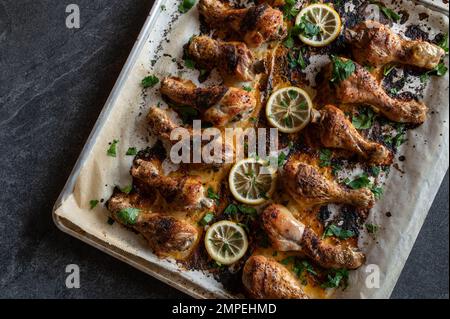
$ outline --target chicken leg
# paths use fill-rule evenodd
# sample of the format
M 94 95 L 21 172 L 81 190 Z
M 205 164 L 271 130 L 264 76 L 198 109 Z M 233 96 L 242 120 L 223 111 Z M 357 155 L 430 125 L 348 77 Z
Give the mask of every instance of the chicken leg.
M 279 251 L 300 251 L 309 257 L 322 267 L 327 268 L 339 268 L 354 269 L 358 268 L 365 262 L 365 255 L 349 246 L 329 244 L 318 236 L 309 228 L 295 218 L 286 207 L 276 204 L 272 204 L 265 209 L 262 214 L 262 224 L 270 239 L 273 247 Z
M 236 9 L 217 0 L 199 0 L 199 13 L 204 18 L 206 23 L 212 27 L 220 29 L 229 28 L 240 35 L 243 40 L 251 47 L 257 47 L 266 42 L 283 39 L 287 34 L 287 28 L 283 18 L 283 14 L 279 9 L 274 9 L 265 3 L 248 7 L 249 8 Z
M 189 43 L 187 52 L 190 58 L 194 60 L 199 67 L 208 70 L 216 68 L 223 77 L 233 77 L 239 81 L 251 81 L 254 77 L 253 67 L 254 59 L 252 52 L 248 48 L 245 43 L 239 42 L 224 42 L 219 40 L 215 40 L 206 36 L 196 36 Z
M 116 189 L 112 196 L 107 203 L 107 207 L 111 212 L 114 219 L 120 223 L 132 228 L 142 234 L 156 254 L 161 255 L 175 254 L 177 258 L 183 259 L 189 255 L 198 239 L 198 232 L 196 228 L 190 224 L 184 221 L 164 214 L 152 212 L 148 200 L 141 198 L 137 193 L 128 195 L 117 190 Z M 131 214 L 129 209 L 137 209 L 131 211 Z M 132 215 L 135 213 L 139 215 Z
M 348 29 L 345 34 L 346 40 L 351 46 L 354 59 L 360 64 L 364 65 L 368 64 L 372 66 L 382 66 L 392 62 L 411 65 L 427 69 L 433 69 L 438 65 L 441 59 L 445 54 L 444 50 L 438 46 L 425 41 L 417 40 L 406 40 L 394 33 L 386 26 L 378 22 L 369 20 L 360 23 L 352 29 Z
M 162 81 L 160 90 L 163 95 L 172 101 L 179 104 L 193 107 L 203 111 L 202 117 L 205 121 L 209 122 L 218 127 L 224 126 L 230 122 L 248 118 L 256 105 L 256 100 L 253 94 L 241 89 L 229 87 L 222 85 L 211 86 L 206 88 L 197 88 L 193 82 L 191 81 L 173 77 L 169 77 Z
M 373 107 L 389 119 L 396 122 L 418 124 L 424 123 L 426 117 L 427 107 L 424 103 L 413 100 L 403 100 L 391 98 L 383 89 L 372 74 L 359 64 L 355 63 L 355 71 L 345 79 L 339 82 L 336 81 L 332 83 L 330 81 L 333 71 L 333 66 L 331 62 L 324 71 L 324 77 L 325 83 L 321 86 L 325 89 L 317 101 L 322 104 L 332 103 L 357 104 L 367 104 Z M 339 58 L 344 62 L 348 60 L 343 58 Z
M 317 123 L 319 129 L 317 129 L 322 145 L 329 148 L 334 148 L 347 150 L 357 155 L 362 158 L 369 160 L 372 163 L 379 165 L 387 165 L 392 163 L 393 155 L 388 149 L 379 143 L 368 141 L 361 136 L 349 120 L 345 116 L 341 110 L 332 105 L 327 105 L 320 110 L 318 118 L 313 120 Z
M 371 208 L 374 203 L 374 196 L 370 189 L 366 188 L 355 190 L 344 188 L 334 181 L 330 181 L 322 175 L 312 166 L 302 162 L 297 157 L 294 153 L 286 163 L 284 167 L 285 185 L 288 192 L 295 200 L 301 204 L 310 206 L 321 205 L 331 203 L 351 205 L 360 208 Z
M 243 269 L 242 279 L 243 283 L 251 298 L 260 299 L 309 299 L 298 282 L 298 281 L 289 271 L 276 261 L 260 255 L 249 257 L 246 262 Z
M 190 211 L 201 208 L 202 204 L 206 199 L 201 181 L 197 178 L 192 176 L 172 177 L 162 175 L 161 170 L 161 162 L 156 159 L 148 160 L 136 159 L 131 170 L 131 175 L 151 187 L 158 191 L 165 200 L 169 206 L 175 209 Z

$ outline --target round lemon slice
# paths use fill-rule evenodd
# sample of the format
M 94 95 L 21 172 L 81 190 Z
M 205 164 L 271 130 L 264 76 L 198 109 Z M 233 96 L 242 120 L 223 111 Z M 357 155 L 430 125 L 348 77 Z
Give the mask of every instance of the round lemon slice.
M 275 127 L 280 131 L 284 133 L 294 133 L 299 131 L 309 124 L 312 106 L 312 102 L 308 94 L 303 90 L 297 87 L 287 87 L 278 90 L 271 94 L 266 106 L 266 116 L 270 124 Z
M 229 265 L 234 263 L 243 257 L 248 247 L 248 241 L 247 236 L 243 228 L 237 224 L 231 221 L 223 220 L 211 225 L 206 232 L 204 241 L 206 249 L 211 258 L 223 265 Z
M 251 205 L 257 205 L 262 203 L 268 199 L 274 192 L 276 184 L 276 170 L 271 167 L 268 162 L 252 158 L 248 158 L 240 161 L 235 164 L 230 171 L 229 178 L 229 183 L 230 191 L 237 200 L 243 203 Z
M 330 6 L 318 3 L 317 4 L 313 4 L 306 7 L 300 11 L 296 18 L 296 25 L 300 25 L 303 26 L 305 31 L 301 32 L 299 36 L 302 42 L 310 46 L 319 47 L 326 46 L 336 39 L 340 33 L 341 29 L 341 20 L 339 14 Z

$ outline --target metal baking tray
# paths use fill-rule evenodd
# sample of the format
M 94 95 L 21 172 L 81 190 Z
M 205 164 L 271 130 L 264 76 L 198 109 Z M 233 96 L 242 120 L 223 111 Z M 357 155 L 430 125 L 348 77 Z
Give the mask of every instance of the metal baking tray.
M 69 196 L 73 193 L 76 182 L 81 170 L 93 148 L 96 140 L 103 128 L 116 102 L 127 79 L 131 74 L 132 69 L 145 44 L 149 39 L 150 34 L 156 22 L 162 6 L 172 0 L 155 0 L 152 8 L 124 66 L 106 102 L 66 183 L 53 208 L 52 216 L 55 224 L 62 231 L 124 262 L 195 298 L 230 298 L 237 297 L 227 293 L 209 290 L 187 279 L 176 272 L 168 270 L 157 263 L 151 262 L 138 256 L 134 255 L 99 238 L 90 234 L 79 227 L 69 219 L 59 216 L 55 212 Z M 415 1 L 432 10 L 443 12 L 448 16 L 448 12 L 444 7 L 435 5 L 432 1 Z

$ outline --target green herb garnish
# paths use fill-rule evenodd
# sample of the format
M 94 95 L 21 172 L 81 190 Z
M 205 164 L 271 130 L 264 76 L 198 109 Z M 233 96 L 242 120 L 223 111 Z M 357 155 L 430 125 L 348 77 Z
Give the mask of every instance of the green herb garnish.
M 449 46 L 448 44 L 449 36 L 447 32 L 437 44 L 447 53 L 449 53 Z
M 119 142 L 118 140 L 113 140 L 113 141 L 107 151 L 107 155 L 111 157 L 116 157 L 116 147 Z
M 182 1 L 179 6 L 178 9 L 180 13 L 185 13 L 187 12 L 195 5 L 196 1 L 194 0 L 182 0 Z
M 367 187 L 371 184 L 371 182 L 366 173 L 364 173 L 360 175 L 353 180 L 351 180 L 351 181 L 347 179 L 345 182 L 346 185 L 353 189 L 358 189 L 362 188 Z
M 355 236 L 355 234 L 353 231 L 349 230 L 342 229 L 341 227 L 334 225 L 329 225 L 325 230 L 322 237 L 324 238 L 333 236 L 344 240 Z
M 252 91 L 252 87 L 250 86 L 244 85 L 243 87 L 243 91 L 244 90 L 248 92 L 251 92 Z
M 349 273 L 347 269 L 335 269 L 330 272 L 327 276 L 327 281 L 320 286 L 323 288 L 337 288 L 341 286 L 342 286 L 344 290 L 348 285 L 348 279 Z
M 136 224 L 140 211 L 139 209 L 129 207 L 131 208 L 127 208 L 120 210 L 117 214 L 118 218 L 124 223 L 128 225 L 132 225 Z
M 380 10 L 387 18 L 393 20 L 391 21 L 397 22 L 400 20 L 401 16 L 397 13 L 391 9 L 384 6 L 382 3 L 373 1 L 370 3 L 377 5 Z
M 321 149 L 319 155 L 319 166 L 322 167 L 326 167 L 331 165 L 332 151 L 328 149 Z
M 358 115 L 352 117 L 352 123 L 355 128 L 360 129 L 369 129 L 373 124 L 375 116 L 375 113 L 369 108 L 367 108 L 362 111 L 360 111 Z
M 152 75 L 145 77 L 141 82 L 142 86 L 145 88 L 153 87 L 154 86 L 159 83 L 159 79 L 155 76 L 153 75 Z
M 127 156 L 133 156 L 137 154 L 137 149 L 135 147 L 132 147 L 128 148 L 128 149 L 126 153 Z
M 209 187 L 207 190 L 207 196 L 208 198 L 216 200 L 218 202 L 220 200 L 220 196 L 216 193 L 214 191 L 212 187 Z
M 319 26 L 307 20 L 306 16 L 302 16 L 301 21 L 298 25 L 298 30 L 295 31 L 299 33 L 306 37 L 311 39 L 315 36 L 319 35 L 321 32 L 321 30 Z
M 340 58 L 333 55 L 332 54 L 331 58 L 333 65 L 332 77 L 330 81 L 335 84 L 337 84 L 351 76 L 355 71 L 356 69 L 355 64 L 350 60 L 344 60 Z
M 365 224 L 366 229 L 370 234 L 374 234 L 379 230 L 379 226 L 374 224 Z
M 435 75 L 440 77 L 445 75 L 448 70 L 444 63 L 441 62 L 433 69 L 429 71 L 428 71 L 420 76 L 420 81 L 423 83 L 427 81 L 431 75 Z
M 131 185 L 129 185 L 125 187 L 120 189 L 123 193 L 129 194 L 132 190 L 133 186 Z
M 91 210 L 96 207 L 99 202 L 98 200 L 94 199 L 95 200 L 90 200 L 89 205 L 90 203 L 90 208 Z
M 215 217 L 213 212 L 207 212 L 203 217 L 198 223 L 201 226 L 205 226 L 211 222 L 214 218 Z
M 395 64 L 389 64 L 385 66 L 383 70 L 383 74 L 384 76 L 388 76 L 392 71 L 395 67 Z

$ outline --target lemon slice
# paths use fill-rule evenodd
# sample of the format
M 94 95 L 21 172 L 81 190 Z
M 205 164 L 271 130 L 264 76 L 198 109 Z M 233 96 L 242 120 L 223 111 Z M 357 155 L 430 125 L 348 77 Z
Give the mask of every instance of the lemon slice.
M 248 241 L 247 236 L 243 228 L 234 222 L 223 220 L 211 225 L 206 232 L 205 237 L 205 247 L 211 258 L 223 265 L 229 265 L 234 263 L 243 257 L 248 247 Z
M 276 184 L 276 170 L 271 167 L 268 162 L 261 160 L 257 160 L 253 158 L 248 158 L 240 161 L 235 164 L 230 171 L 229 178 L 229 183 L 230 191 L 237 200 L 243 203 L 251 205 L 257 205 L 262 203 L 268 199 L 274 192 Z
M 313 4 L 306 7 L 300 11 L 296 18 L 296 25 L 303 24 L 306 28 L 306 32 L 302 32 L 299 36 L 301 41 L 310 46 L 319 47 L 326 46 L 336 39 L 340 33 L 341 29 L 341 20 L 339 14 L 331 7 L 327 5 L 317 3 L 319 4 Z
M 303 90 L 297 87 L 286 87 L 273 92 L 269 99 L 266 106 L 266 116 L 270 124 L 275 127 L 280 131 L 284 133 L 294 133 L 299 131 L 309 123 L 311 110 L 312 106 L 312 102 L 308 94 Z

